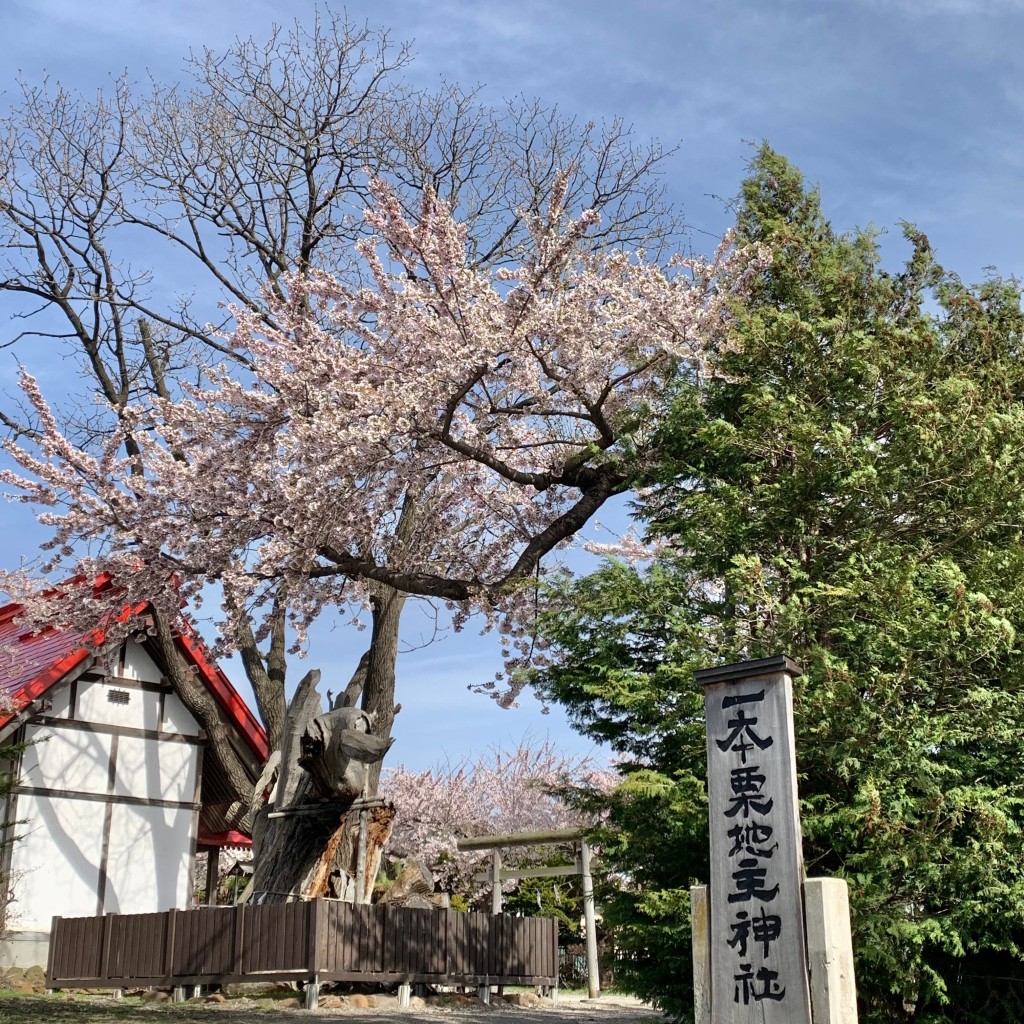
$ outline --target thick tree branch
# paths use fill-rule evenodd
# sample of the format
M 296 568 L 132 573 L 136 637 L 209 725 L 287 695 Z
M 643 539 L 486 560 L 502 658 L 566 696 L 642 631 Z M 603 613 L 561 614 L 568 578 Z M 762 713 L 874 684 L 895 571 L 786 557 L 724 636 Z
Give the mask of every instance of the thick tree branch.
M 255 777 L 255 767 L 244 763 L 232 743 L 230 731 L 213 696 L 199 683 L 179 651 L 171 628 L 162 614 L 154 607 L 151 612 L 153 623 L 153 638 L 159 650 L 174 691 L 190 713 L 196 718 L 207 737 L 207 756 L 212 758 L 223 777 L 233 790 L 236 799 L 227 812 L 228 821 L 247 832 L 249 825 L 249 804 Z

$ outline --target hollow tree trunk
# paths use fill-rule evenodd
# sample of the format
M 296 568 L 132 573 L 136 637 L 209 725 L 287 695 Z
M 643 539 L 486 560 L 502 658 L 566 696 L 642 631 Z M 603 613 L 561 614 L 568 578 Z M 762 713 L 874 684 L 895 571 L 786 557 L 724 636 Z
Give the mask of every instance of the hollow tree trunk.
M 368 902 L 393 822 L 394 809 L 376 803 L 382 758 L 388 747 L 395 714 L 394 694 L 399 622 L 405 596 L 389 590 L 376 596 L 372 604 L 373 626 L 370 647 L 350 683 L 325 715 L 316 688 L 319 672 L 307 674 L 287 709 L 279 757 L 270 763 L 254 793 L 253 826 L 255 868 L 251 891 L 258 902 L 282 902 L 290 899 L 326 896 L 353 902 Z M 361 808 L 367 817 L 365 862 L 361 874 L 357 869 Z M 272 799 L 262 805 L 263 792 L 273 784 Z M 353 706 L 362 693 L 361 709 Z

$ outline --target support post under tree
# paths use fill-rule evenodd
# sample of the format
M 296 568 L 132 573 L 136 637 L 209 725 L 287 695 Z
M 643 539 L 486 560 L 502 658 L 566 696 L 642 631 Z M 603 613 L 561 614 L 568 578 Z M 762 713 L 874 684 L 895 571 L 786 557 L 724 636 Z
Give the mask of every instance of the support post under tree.
M 502 862 L 499 848 L 492 849 L 491 875 L 492 885 L 492 900 L 491 911 L 492 915 L 500 915 L 502 911 L 501 866 Z
M 366 877 L 367 869 L 368 809 L 362 805 L 359 810 L 359 827 L 357 843 L 356 872 L 356 878 L 354 902 L 359 905 L 370 903 L 370 897 Z
M 206 905 L 211 906 L 217 905 L 219 878 L 219 849 L 210 847 L 207 853 L 206 886 Z

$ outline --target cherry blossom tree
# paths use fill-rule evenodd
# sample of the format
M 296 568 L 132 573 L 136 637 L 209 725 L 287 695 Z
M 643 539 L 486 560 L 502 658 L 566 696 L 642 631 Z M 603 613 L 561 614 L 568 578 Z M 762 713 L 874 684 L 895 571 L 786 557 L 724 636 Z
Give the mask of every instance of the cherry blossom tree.
M 227 363 L 209 371 L 207 384 L 186 388 L 183 400 L 155 398 L 119 410 L 124 427 L 114 430 L 102 451 L 95 456 L 66 438 L 31 376 L 21 379 L 39 420 L 38 453 L 13 442 L 6 449 L 23 470 L 0 475 L 34 505 L 52 509 L 40 518 L 54 530 L 48 569 L 88 575 L 99 563 L 80 554 L 83 544 L 100 544 L 102 564 L 120 566 L 124 597 L 165 592 L 169 576 L 178 580 L 172 599 L 201 603 L 203 584 L 217 578 L 230 592 L 227 608 L 244 605 L 252 615 L 278 601 L 283 584 L 298 637 L 325 605 L 368 603 L 376 587 L 441 599 L 509 626 L 531 597 L 531 584 L 546 554 L 569 540 L 609 497 L 626 489 L 660 418 L 659 397 L 666 376 L 682 373 L 696 381 L 713 366 L 733 297 L 766 256 L 721 246 L 713 261 L 675 258 L 662 268 L 638 253 L 592 251 L 584 240 L 599 216 L 589 210 L 572 219 L 563 208 L 564 177 L 546 216 L 530 221 L 531 240 L 516 265 L 488 271 L 471 266 L 465 228 L 429 189 L 417 220 L 407 219 L 394 192 L 378 179 L 371 186 L 377 205 L 366 215 L 377 236 L 357 244 L 373 282 L 363 287 L 316 271 L 290 281 L 287 298 L 267 297 L 277 328 L 242 308 L 232 310 L 238 326 L 225 343 L 250 355 L 253 373 L 242 378 Z M 61 609 L 66 616 L 80 603 L 94 621 L 96 596 L 79 587 Z M 0 582 L 29 605 L 32 581 L 8 572 Z M 229 613 L 219 625 L 225 645 L 237 644 L 237 621 Z M 258 635 L 268 635 L 275 623 L 267 613 Z M 129 433 L 140 453 L 122 455 Z
M 389 851 L 395 856 L 423 858 L 443 890 L 461 895 L 468 905 L 478 902 L 489 886 L 474 881 L 473 875 L 485 866 L 489 855 L 458 851 L 457 840 L 466 837 L 591 826 L 594 822 L 559 796 L 559 791 L 579 787 L 605 792 L 617 783 L 618 775 L 602 768 L 593 758 L 563 755 L 550 740 L 536 747 L 525 741 L 509 752 L 494 747 L 471 762 L 445 762 L 427 771 L 413 772 L 401 765 L 385 771 L 380 784 L 383 796 L 395 804 L 396 818 Z M 533 850 L 518 850 L 520 859 L 537 858 Z M 508 879 L 503 887 L 510 890 L 517 883 Z
M 661 247 L 675 226 L 658 172 L 667 154 L 657 143 L 641 144 L 619 119 L 600 126 L 570 118 L 540 101 L 521 98 L 493 107 L 452 82 L 424 92 L 402 78 L 411 52 L 387 33 L 324 8 L 308 23 L 275 29 L 266 40 L 239 38 L 222 52 L 199 50 L 188 56 L 181 83 L 140 88 L 127 73 L 97 95 L 78 95 L 56 83 L 17 82 L 0 103 L 0 290 L 21 332 L 9 341 L 27 368 L 69 357 L 81 365 L 80 389 L 51 399 L 54 418 L 69 441 L 102 459 L 114 425 L 129 456 L 141 453 L 123 411 L 150 396 L 176 400 L 182 378 L 194 379 L 212 360 L 228 359 L 243 376 L 250 356 L 216 334 L 233 326 L 228 304 L 244 309 L 257 322 L 275 325 L 265 293 L 285 302 L 290 281 L 313 269 L 338 275 L 354 273 L 353 243 L 370 229 L 360 212 L 372 201 L 364 168 L 389 176 L 403 209 L 415 212 L 427 183 L 448 202 L 466 225 L 471 266 L 492 268 L 510 260 L 528 237 L 525 215 L 537 215 L 549 197 L 560 168 L 570 168 L 565 202 L 602 210 L 603 220 L 590 237 L 595 246 Z M 284 728 L 288 661 L 283 593 L 264 608 L 274 624 L 258 641 L 244 606 L 231 605 L 232 633 L 272 746 L 279 746 Z M 373 645 L 388 652 L 395 650 L 403 595 L 378 587 Z M 33 407 L 12 397 L 0 404 L 0 422 L 28 447 L 39 434 Z M 204 716 L 181 665 L 172 660 L 168 675 L 201 722 Z
M 38 402 L 0 402 L 0 423 L 43 463 L 64 458 L 68 482 L 129 455 L 136 475 L 147 472 L 137 431 L 148 429 L 133 407 L 181 398 L 180 384 L 221 358 L 245 381 L 251 355 L 219 335 L 234 328 L 231 308 L 244 309 L 253 324 L 276 328 L 276 311 L 289 303 L 291 283 L 315 271 L 344 277 L 360 272 L 352 244 L 373 229 L 360 212 L 373 201 L 364 167 L 388 178 L 402 210 L 414 217 L 427 185 L 453 208 L 466 229 L 467 264 L 480 270 L 514 263 L 558 180 L 566 208 L 600 210 L 603 219 L 587 235 L 594 248 L 645 246 L 660 253 L 677 226 L 659 172 L 668 154 L 658 143 L 644 144 L 617 118 L 597 126 L 563 114 L 544 102 L 521 97 L 493 107 L 452 82 L 424 92 L 402 78 L 410 50 L 384 32 L 323 8 L 310 24 L 276 29 L 267 40 L 241 38 L 221 52 L 197 50 L 187 58 L 181 83 L 140 88 L 127 73 L 99 94 L 78 95 L 52 82 L 18 82 L 0 102 L 0 291 L 21 332 L 8 341 L 28 369 L 68 357 L 82 367 L 78 388 L 52 399 L 40 422 Z M 213 568 L 208 591 L 221 590 L 231 645 L 237 648 L 273 749 L 284 741 L 290 663 L 286 617 L 308 600 L 283 580 L 264 582 L 256 608 Z M 238 789 L 240 822 L 247 814 L 247 767 L 218 736 L 218 715 L 174 651 L 179 598 L 166 590 L 146 593 L 158 603 L 148 625 L 163 653 L 172 686 L 209 735 L 209 749 Z M 371 599 L 371 644 L 345 692 L 391 712 L 399 621 L 406 594 L 384 584 L 364 581 L 361 600 Z M 74 540 L 85 571 L 126 565 L 105 543 L 105 525 Z M 100 621 L 108 608 L 81 591 L 59 608 L 80 621 Z M 54 612 L 54 603 L 28 600 L 24 615 L 43 621 Z M 171 577 L 164 571 L 139 574 L 139 586 L 163 586 Z M 51 563 L 58 578 L 73 561 L 66 550 Z M 13 597 L 31 597 L 32 589 L 12 580 Z M 61 435 L 70 448 L 56 456 L 52 445 Z M 186 572 L 173 578 L 187 589 Z
M 68 439 L 32 377 L 24 373 L 22 384 L 39 424 L 30 447 L 12 441 L 6 448 L 21 472 L 5 471 L 0 478 L 45 512 L 39 518 L 54 530 L 45 570 L 84 576 L 112 568 L 119 580 L 118 602 L 150 601 L 156 615 L 173 622 L 182 599 L 200 605 L 205 584 L 218 581 L 226 595 L 219 629 L 224 649 L 247 643 L 280 634 L 283 609 L 302 644 L 307 626 L 327 606 L 371 606 L 374 636 L 359 689 L 376 738 L 387 741 L 394 717 L 394 646 L 376 640 L 397 635 L 396 622 L 406 595 L 440 598 L 462 617 L 480 611 L 512 640 L 512 665 L 528 655 L 529 615 L 545 555 L 567 543 L 608 498 L 627 489 L 661 418 L 663 384 L 672 375 L 700 383 L 727 337 L 730 304 L 768 257 L 761 251 L 735 251 L 726 238 L 712 260 L 675 257 L 662 264 L 639 252 L 595 249 L 587 237 L 601 222 L 593 209 L 572 217 L 564 205 L 570 175 L 559 176 L 546 214 L 524 216 L 529 234 L 514 260 L 489 269 L 476 264 L 466 227 L 429 187 L 416 218 L 408 216 L 396 191 L 379 178 L 371 181 L 370 236 L 356 244 L 365 272 L 346 279 L 309 269 L 264 295 L 270 318 L 240 306 L 230 310 L 237 327 L 223 338 L 228 351 L 245 354 L 246 373 L 227 361 L 173 399 L 157 395 L 116 408 L 117 425 L 96 452 Z M 6 573 L 0 583 L 32 616 L 51 617 L 55 605 L 25 573 Z M 59 605 L 64 622 L 96 622 L 98 597 L 86 587 L 70 587 Z M 513 676 L 505 700 L 515 699 L 517 681 Z

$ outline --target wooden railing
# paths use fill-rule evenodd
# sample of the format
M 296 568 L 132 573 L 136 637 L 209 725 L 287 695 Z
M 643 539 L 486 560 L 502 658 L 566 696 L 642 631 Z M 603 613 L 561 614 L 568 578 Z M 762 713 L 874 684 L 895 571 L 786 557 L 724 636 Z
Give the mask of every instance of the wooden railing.
M 187 911 L 53 920 L 47 971 L 48 988 L 75 987 L 181 986 L 254 981 L 365 981 L 406 984 L 423 982 L 473 986 L 497 984 L 557 985 L 557 922 L 551 919 L 372 906 L 318 900 L 261 906 L 213 907 Z

